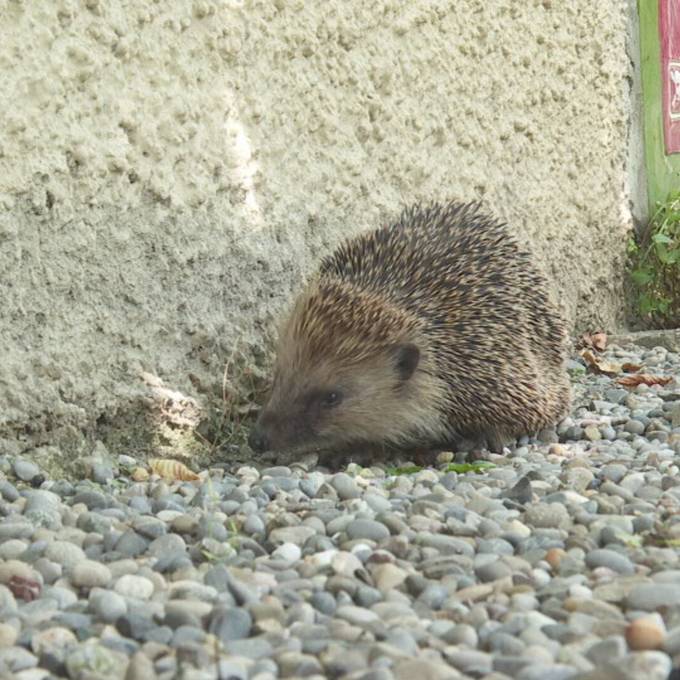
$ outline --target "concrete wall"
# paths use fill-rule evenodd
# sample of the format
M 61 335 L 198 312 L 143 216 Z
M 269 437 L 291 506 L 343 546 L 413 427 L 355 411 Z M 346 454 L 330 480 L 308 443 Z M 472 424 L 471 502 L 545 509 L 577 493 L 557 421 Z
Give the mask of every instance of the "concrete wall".
M 260 347 L 273 318 L 320 256 L 345 236 L 374 225 L 416 198 L 481 198 L 534 245 L 572 324 L 610 329 L 621 324 L 623 254 L 631 216 L 627 161 L 630 111 L 626 2 L 478 0 L 272 1 L 0 0 L 0 440 L 10 452 L 42 441 L 77 450 L 98 425 L 113 423 L 143 391 L 139 371 L 160 375 L 170 386 L 193 393 L 190 377 L 219 386 L 224 361 L 238 339 L 246 354 Z

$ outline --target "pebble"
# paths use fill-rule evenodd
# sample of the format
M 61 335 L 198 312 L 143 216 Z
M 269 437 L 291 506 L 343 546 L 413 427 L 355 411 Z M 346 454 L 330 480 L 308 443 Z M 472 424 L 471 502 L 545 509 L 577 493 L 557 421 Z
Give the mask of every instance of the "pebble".
M 390 536 L 390 531 L 385 525 L 373 520 L 365 519 L 358 519 L 350 521 L 345 529 L 350 540 L 362 539 L 366 539 L 374 541 L 379 541 Z
M 19 631 L 17 627 L 7 623 L 0 623 L 0 648 L 12 647 L 15 643 L 18 637 Z
M 116 592 L 97 588 L 93 588 L 90 592 L 89 601 L 89 608 L 98 620 L 108 623 L 112 623 L 116 621 L 127 612 L 127 606 L 124 598 Z
M 245 610 L 241 608 L 232 607 L 230 608 L 219 608 L 214 610 L 211 614 L 211 618 L 208 630 L 220 640 L 224 643 L 235 640 L 239 640 L 247 638 L 252 626 L 252 619 L 250 614 Z
M 609 662 L 615 661 L 625 655 L 627 651 L 627 645 L 626 641 L 622 635 L 612 635 L 594 643 L 588 647 L 586 654 L 587 658 L 596 666 L 601 666 Z
M 680 588 L 677 584 L 665 583 L 642 583 L 634 586 L 630 591 L 627 598 L 627 606 L 631 609 L 635 609 L 645 611 L 652 611 L 661 609 L 667 607 L 680 607 Z
M 610 463 L 602 467 L 601 473 L 603 477 L 615 483 L 619 483 L 628 472 L 628 468 L 624 465 L 616 463 Z
M 628 557 L 613 550 L 603 549 L 596 549 L 588 552 L 585 559 L 586 564 L 589 568 L 594 569 L 598 567 L 605 567 L 620 574 L 627 575 L 632 575 L 635 571 L 635 566 Z
M 406 580 L 408 573 L 403 569 L 391 563 L 378 565 L 373 572 L 373 578 L 378 589 L 383 592 L 388 592 L 400 586 Z
M 665 653 L 657 651 L 643 651 L 641 652 L 633 652 L 622 659 L 619 670 L 624 674 L 618 677 L 622 677 L 626 680 L 638 680 L 643 677 L 646 680 L 668 680 L 672 667 L 672 663 L 670 658 Z
M 601 439 L 602 435 L 598 427 L 593 425 L 591 425 L 584 428 L 584 434 L 585 438 L 591 441 L 597 441 Z
M 299 546 L 293 543 L 284 543 L 272 552 L 272 556 L 276 557 L 288 562 L 296 562 L 301 558 L 302 552 Z
M 641 435 L 645 432 L 645 424 L 639 420 L 635 419 L 629 419 L 624 426 L 624 430 L 630 434 Z
M 335 490 L 341 500 L 346 500 L 358 498 L 360 495 L 359 489 L 356 483 L 350 476 L 345 473 L 337 473 L 330 480 L 331 485 Z
M 132 654 L 125 676 L 125 680 L 153 680 L 156 676 L 153 661 L 143 651 L 138 651 Z M 226 669 L 226 673 L 219 676 L 226 678 L 234 678 L 235 679 L 239 677 L 230 669 Z M 247 676 L 241 676 L 242 680 L 246 680 Z
M 666 632 L 663 620 L 658 614 L 653 616 L 646 616 L 634 619 L 627 627 L 625 633 L 625 638 L 629 648 L 633 651 L 662 649 L 666 636 Z
M 499 579 L 505 578 L 511 575 L 512 570 L 508 565 L 501 561 L 495 559 L 475 568 L 475 573 L 478 579 L 483 582 L 495 581 Z
M 568 525 L 571 519 L 565 506 L 557 503 L 541 503 L 539 502 L 527 508 L 525 512 L 524 519 L 525 523 L 536 528 L 557 528 Z
M 37 465 L 30 461 L 22 459 L 18 459 L 14 462 L 13 471 L 17 478 L 25 482 L 29 482 L 40 474 L 40 469 Z
M 110 569 L 104 564 L 91 560 L 86 560 L 77 563 L 72 567 L 69 578 L 72 584 L 77 587 L 87 588 L 100 587 L 105 587 L 112 581 L 112 575 Z
M 74 567 L 79 563 L 86 561 L 86 556 L 81 547 L 73 543 L 61 540 L 56 540 L 48 544 L 45 553 L 45 557 L 67 569 Z
M 125 597 L 146 600 L 150 598 L 154 591 L 154 585 L 152 581 L 145 577 L 131 574 L 126 574 L 117 579 L 114 588 L 115 592 Z

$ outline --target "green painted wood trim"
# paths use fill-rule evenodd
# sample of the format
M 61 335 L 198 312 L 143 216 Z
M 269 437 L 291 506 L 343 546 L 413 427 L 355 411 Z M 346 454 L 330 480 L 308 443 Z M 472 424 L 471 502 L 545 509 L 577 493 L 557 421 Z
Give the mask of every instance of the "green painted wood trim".
M 659 203 L 667 200 L 669 193 L 680 191 L 680 154 L 666 155 L 664 146 L 662 108 L 661 53 L 658 23 L 659 9 L 659 0 L 638 0 L 638 8 L 640 31 L 641 70 L 643 105 L 645 162 L 648 188 L 649 214 L 654 214 Z

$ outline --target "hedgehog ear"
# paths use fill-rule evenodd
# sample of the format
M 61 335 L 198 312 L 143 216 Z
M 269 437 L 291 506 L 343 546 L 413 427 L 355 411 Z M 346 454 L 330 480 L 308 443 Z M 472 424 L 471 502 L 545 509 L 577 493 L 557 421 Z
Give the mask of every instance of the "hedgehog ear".
M 419 363 L 420 359 L 420 349 L 414 344 L 410 343 L 396 344 L 393 349 L 396 365 L 397 373 L 401 381 L 405 382 L 411 378 Z

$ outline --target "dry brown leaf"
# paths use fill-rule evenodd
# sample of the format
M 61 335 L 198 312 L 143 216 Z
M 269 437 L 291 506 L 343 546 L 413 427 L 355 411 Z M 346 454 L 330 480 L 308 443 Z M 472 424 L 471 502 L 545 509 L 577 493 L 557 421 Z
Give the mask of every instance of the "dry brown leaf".
M 639 371 L 642 369 L 642 365 L 627 362 L 627 363 L 622 364 L 622 371 L 628 373 L 634 373 Z
M 607 337 L 606 333 L 600 332 L 595 333 L 584 333 L 581 337 L 579 343 L 581 347 L 593 349 L 597 351 L 604 351 L 607 344 Z
M 616 375 L 621 373 L 622 368 L 620 364 L 609 362 L 594 355 L 593 352 L 587 349 L 583 349 L 579 354 L 583 358 L 587 365 L 593 372 L 608 375 Z
M 136 467 L 132 472 L 130 476 L 134 481 L 139 482 L 147 481 L 150 476 L 149 472 L 144 468 L 140 467 Z
M 604 351 L 606 347 L 607 343 L 607 335 L 601 332 L 599 333 L 595 333 L 592 337 L 593 345 L 596 349 L 600 351 Z
M 151 471 L 169 481 L 179 480 L 180 481 L 194 481 L 199 480 L 199 476 L 182 463 L 172 459 L 163 459 L 155 458 L 148 461 Z
M 634 375 L 625 376 L 616 381 L 620 384 L 627 387 L 636 387 L 637 385 L 644 384 L 649 386 L 658 385 L 665 385 L 672 381 L 672 377 L 658 376 L 647 374 L 636 374 Z

